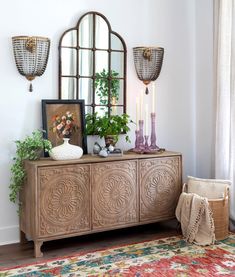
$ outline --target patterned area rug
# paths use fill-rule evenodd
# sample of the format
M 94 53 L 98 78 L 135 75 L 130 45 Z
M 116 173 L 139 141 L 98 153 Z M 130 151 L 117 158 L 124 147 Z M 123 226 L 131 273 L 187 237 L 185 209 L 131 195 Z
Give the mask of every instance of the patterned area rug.
M 8 269 L 0 270 L 0 276 L 67 276 L 71 277 L 76 276 L 125 276 L 132 277 L 151 276 L 171 277 L 175 276 L 179 277 L 194 276 L 192 277 L 203 276 L 211 277 L 220 276 L 235 276 L 235 235 L 233 234 L 227 239 L 216 243 L 215 245 L 203 247 L 186 243 L 180 236 L 176 236 L 167 238 L 132 244 L 124 246 L 111 248 L 74 256 L 65 257 L 35 264 L 20 266 Z

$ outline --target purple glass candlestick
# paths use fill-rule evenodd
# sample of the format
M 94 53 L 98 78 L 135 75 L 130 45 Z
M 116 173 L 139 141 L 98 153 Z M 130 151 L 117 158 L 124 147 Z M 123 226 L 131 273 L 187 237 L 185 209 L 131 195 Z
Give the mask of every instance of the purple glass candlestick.
M 155 130 L 156 124 L 156 115 L 155 113 L 151 113 L 151 139 L 150 137 L 151 141 L 150 148 L 152 150 L 157 150 L 161 149 L 156 145 L 156 134 Z
M 139 148 L 139 130 L 135 130 L 135 135 L 136 137 L 135 142 L 135 146 L 134 150 L 138 150 Z
M 149 136 L 147 135 L 144 136 L 145 141 L 145 145 L 144 143 L 145 149 L 144 150 L 145 152 L 149 152 L 150 150 L 148 143 L 148 140 Z
M 144 121 L 143 120 L 139 120 L 139 143 L 138 148 L 140 149 L 144 149 L 144 140 L 143 131 L 143 127 Z

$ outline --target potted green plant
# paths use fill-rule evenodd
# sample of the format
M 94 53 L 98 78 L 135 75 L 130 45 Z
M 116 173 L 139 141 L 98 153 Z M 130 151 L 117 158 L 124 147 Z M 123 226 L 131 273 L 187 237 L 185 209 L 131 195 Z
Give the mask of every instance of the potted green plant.
M 115 145 L 115 144 L 118 140 L 118 136 L 123 133 L 127 142 L 130 142 L 130 139 L 127 133 L 130 129 L 128 125 L 128 123 L 133 122 L 130 119 L 129 115 L 125 114 L 125 113 L 121 115 L 110 115 L 100 116 L 96 113 L 92 114 L 88 113 L 87 115 L 86 113 L 86 134 L 89 135 L 97 135 L 101 138 L 105 138 L 106 142 L 106 146 L 108 144 L 107 143 Z M 110 140 L 112 136 L 113 140 L 112 144 Z
M 9 198 L 11 202 L 16 203 L 18 199 L 19 192 L 23 185 L 26 175 L 24 168 L 24 160 L 34 160 L 39 159 L 43 151 L 48 152 L 51 150 L 52 146 L 49 140 L 43 138 L 43 131 L 37 130 L 33 132 L 31 136 L 27 136 L 24 140 L 19 140 L 15 141 L 16 145 L 16 155 L 13 159 L 14 163 L 11 167 L 11 178 L 9 187 L 10 191 Z

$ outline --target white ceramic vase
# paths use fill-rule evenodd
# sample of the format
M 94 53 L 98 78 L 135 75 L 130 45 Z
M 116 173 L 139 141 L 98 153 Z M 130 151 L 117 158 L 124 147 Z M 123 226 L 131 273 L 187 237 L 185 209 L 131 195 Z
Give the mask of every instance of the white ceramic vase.
M 52 159 L 57 160 L 62 160 L 79 159 L 83 154 L 83 149 L 80 147 L 69 143 L 69 138 L 63 138 L 64 142 L 62 145 L 57 146 L 53 148 L 52 149 L 49 154 Z

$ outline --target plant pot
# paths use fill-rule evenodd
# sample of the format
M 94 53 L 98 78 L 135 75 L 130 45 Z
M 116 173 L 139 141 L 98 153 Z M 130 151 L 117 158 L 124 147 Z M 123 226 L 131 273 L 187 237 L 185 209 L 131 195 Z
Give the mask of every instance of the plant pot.
M 109 147 L 110 145 L 115 146 L 118 140 L 118 136 L 116 135 L 108 135 L 103 139 L 105 139 L 105 143 L 106 147 Z
M 62 160 L 79 159 L 83 154 L 83 149 L 80 147 L 69 143 L 69 138 L 63 138 L 64 142 L 63 144 L 55 147 L 49 152 L 50 157 L 55 160 Z

